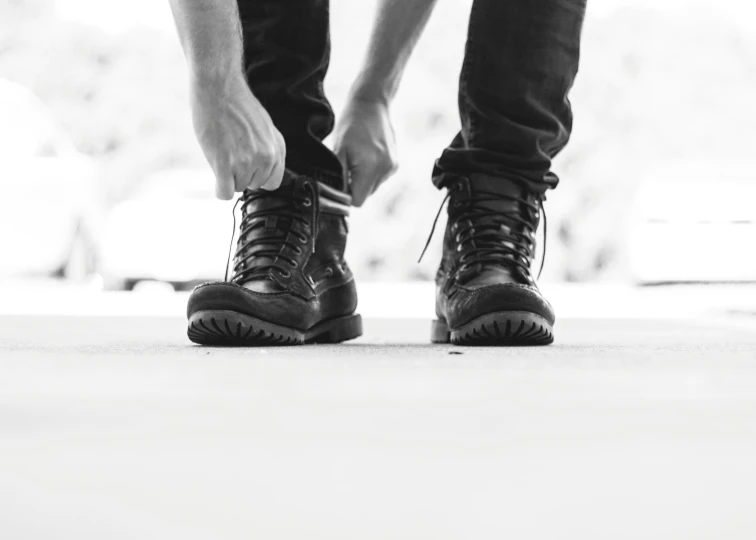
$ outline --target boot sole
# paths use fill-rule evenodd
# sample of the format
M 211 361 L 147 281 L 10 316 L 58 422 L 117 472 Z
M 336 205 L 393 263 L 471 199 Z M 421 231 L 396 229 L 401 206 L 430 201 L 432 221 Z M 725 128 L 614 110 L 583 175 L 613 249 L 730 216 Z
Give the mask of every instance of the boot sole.
M 360 315 L 351 315 L 322 322 L 306 331 L 274 324 L 245 314 L 226 310 L 197 311 L 189 318 L 187 335 L 192 342 L 203 345 L 224 346 L 255 346 L 300 345 L 310 343 L 338 343 L 356 338 L 362 335 L 362 321 Z
M 492 345 L 497 346 L 548 345 L 554 342 L 552 325 L 544 318 L 534 313 L 522 311 L 506 311 L 487 314 L 477 318 L 457 329 L 449 329 L 445 320 L 433 320 L 431 340 L 434 343 L 451 343 L 457 345 Z

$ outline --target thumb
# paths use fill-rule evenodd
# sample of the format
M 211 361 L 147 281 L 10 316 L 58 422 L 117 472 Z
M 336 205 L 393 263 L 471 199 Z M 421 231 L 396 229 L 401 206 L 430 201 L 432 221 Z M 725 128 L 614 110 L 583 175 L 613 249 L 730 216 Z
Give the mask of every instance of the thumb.
M 349 162 L 348 153 L 345 147 L 338 145 L 335 150 L 336 156 L 341 164 L 342 168 L 343 177 L 348 189 L 351 189 L 351 176 L 349 168 Z

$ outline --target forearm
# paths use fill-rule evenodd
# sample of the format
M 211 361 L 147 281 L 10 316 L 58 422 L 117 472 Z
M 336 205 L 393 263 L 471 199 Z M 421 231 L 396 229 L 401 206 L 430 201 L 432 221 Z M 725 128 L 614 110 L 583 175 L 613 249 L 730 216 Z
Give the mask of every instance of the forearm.
M 404 69 L 437 1 L 435 0 L 380 0 L 366 58 L 362 69 L 352 89 L 353 96 L 357 98 L 366 98 L 389 102 L 397 92 Z
M 222 81 L 231 79 L 233 75 L 240 75 L 242 70 L 243 46 L 237 0 L 170 0 L 171 6 L 180 40 L 191 76 L 198 79 Z

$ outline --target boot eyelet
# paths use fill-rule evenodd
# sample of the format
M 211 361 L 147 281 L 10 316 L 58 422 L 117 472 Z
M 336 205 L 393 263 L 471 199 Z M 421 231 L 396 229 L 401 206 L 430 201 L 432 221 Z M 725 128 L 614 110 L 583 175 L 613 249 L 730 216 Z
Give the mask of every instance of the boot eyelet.
M 309 197 L 302 202 L 303 206 L 308 207 L 309 207 L 312 205 L 312 201 Z
M 292 273 L 286 270 L 278 269 L 280 274 L 285 278 L 290 278 Z

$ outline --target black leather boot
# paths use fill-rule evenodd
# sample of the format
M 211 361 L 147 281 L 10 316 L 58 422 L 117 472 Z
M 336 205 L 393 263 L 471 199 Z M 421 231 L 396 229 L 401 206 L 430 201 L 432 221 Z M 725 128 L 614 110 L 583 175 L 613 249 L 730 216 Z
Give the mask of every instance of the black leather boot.
M 230 281 L 206 283 L 194 289 L 190 296 L 187 309 L 189 339 L 195 343 L 211 345 L 262 345 L 342 342 L 360 336 L 362 332 L 361 317 L 356 314 L 357 296 L 353 276 L 344 259 L 347 231 L 346 219 L 352 198 L 345 193 L 304 176 L 295 176 L 288 173 L 283 186 L 275 191 L 245 191 L 242 196 L 242 218 L 233 266 L 233 276 Z
M 530 269 L 535 253 L 535 234 L 539 224 L 543 195 L 528 192 L 507 180 L 481 175 L 445 178 L 442 185 L 449 189 L 448 221 L 445 233 L 442 261 L 436 277 L 436 312 L 438 319 L 433 323 L 432 341 L 436 343 L 451 343 L 463 345 L 545 345 L 553 342 L 553 326 L 555 319 L 553 309 L 539 291 Z

